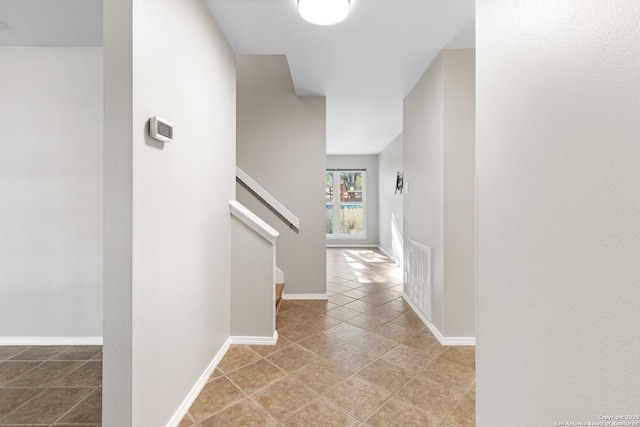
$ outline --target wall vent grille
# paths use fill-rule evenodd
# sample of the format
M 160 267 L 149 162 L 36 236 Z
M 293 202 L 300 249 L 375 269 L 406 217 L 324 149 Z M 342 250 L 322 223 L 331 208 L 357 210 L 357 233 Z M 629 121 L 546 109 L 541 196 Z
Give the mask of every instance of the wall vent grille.
M 431 321 L 432 306 L 431 275 L 431 247 L 425 245 L 409 239 L 408 285 L 406 294 L 409 298 L 422 312 L 429 321 Z

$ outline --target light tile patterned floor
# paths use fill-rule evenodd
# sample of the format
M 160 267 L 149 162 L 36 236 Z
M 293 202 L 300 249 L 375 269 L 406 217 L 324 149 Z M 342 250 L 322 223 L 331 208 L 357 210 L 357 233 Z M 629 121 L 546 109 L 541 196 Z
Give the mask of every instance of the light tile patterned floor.
M 180 427 L 245 426 L 376 426 L 465 427 L 475 425 L 475 352 L 473 347 L 442 347 L 401 297 L 401 271 L 384 256 L 373 249 L 328 249 L 327 254 L 327 281 L 329 301 L 285 301 L 276 319 L 280 338 L 276 346 L 232 346 L 193 405 Z M 0 347 L 0 426 L 99 426 L 101 415 L 102 353 L 99 346 Z
M 327 249 L 327 287 L 330 301 L 285 301 L 277 317 L 277 326 L 280 337 L 276 346 L 232 346 L 191 408 L 179 427 L 248 426 L 377 426 L 466 427 L 475 425 L 475 351 L 473 347 L 446 347 L 441 345 L 402 299 L 401 271 L 386 257 L 373 249 Z
M 0 350 L 0 426 L 86 426 L 99 426 L 101 422 L 102 346 L 2 346 Z

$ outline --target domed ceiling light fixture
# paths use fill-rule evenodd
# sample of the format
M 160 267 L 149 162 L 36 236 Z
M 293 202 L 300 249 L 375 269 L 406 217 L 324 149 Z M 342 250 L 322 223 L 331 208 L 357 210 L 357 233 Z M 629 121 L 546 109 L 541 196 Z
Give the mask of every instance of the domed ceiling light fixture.
M 318 25 L 332 25 L 340 22 L 346 18 L 350 11 L 350 0 L 298 0 L 298 11 L 302 18 L 311 23 Z

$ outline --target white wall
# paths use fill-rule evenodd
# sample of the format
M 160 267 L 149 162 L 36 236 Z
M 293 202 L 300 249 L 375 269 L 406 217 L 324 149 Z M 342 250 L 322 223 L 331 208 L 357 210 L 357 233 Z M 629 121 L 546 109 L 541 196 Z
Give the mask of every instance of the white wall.
M 475 277 L 474 170 L 475 122 L 474 49 L 460 49 L 442 51 L 405 99 L 404 108 L 403 158 L 405 187 L 404 197 L 404 234 L 405 254 L 408 253 L 409 239 L 432 247 L 432 324 L 444 338 L 457 337 L 471 338 L 475 336 Z
M 403 194 L 396 191 L 396 181 L 398 171 L 403 172 L 403 135 L 399 134 L 378 156 L 378 189 L 379 245 L 382 250 L 389 255 L 399 264 L 403 264 L 404 237 L 403 220 Z
M 640 58 L 638 2 L 634 0 L 607 2 L 587 0 L 533 2 L 481 0 L 477 1 L 478 222 L 478 427 L 510 425 L 515 421 L 528 426 L 553 425 L 553 421 L 598 421 L 598 415 L 638 414 L 640 398 L 640 333 L 639 255 L 640 251 L 640 171 L 637 164 L 640 157 Z
M 105 305 L 105 343 L 104 426 L 159 426 L 167 424 L 228 338 L 230 331 L 230 222 L 228 201 L 234 198 L 235 152 L 235 76 L 234 55 L 202 1 L 171 0 L 158 3 L 150 0 L 137 0 L 132 3 L 105 1 L 105 159 L 106 222 Z M 162 144 L 146 136 L 147 118 L 157 114 L 174 124 L 174 142 Z
M 280 233 L 277 240 L 277 265 L 285 274 L 285 294 L 326 294 L 326 264 L 324 203 L 325 181 L 326 110 L 324 97 L 298 97 L 295 93 L 287 61 L 285 55 L 269 55 L 265 56 L 237 56 L 238 77 L 237 90 L 237 165 L 301 220 L 299 233 L 292 229 L 238 183 L 237 190 L 237 199 Z
M 0 47 L 0 144 L 3 150 L 0 160 L 0 215 L 3 224 L 0 233 L 0 343 L 19 339 L 35 343 L 41 338 L 71 342 L 84 338 L 99 340 L 102 336 L 102 234 L 103 230 L 102 149 L 102 48 L 28 48 Z
M 364 196 L 365 204 L 365 210 L 366 238 L 339 238 L 327 237 L 326 242 L 327 245 L 360 245 L 377 246 L 379 242 L 378 233 L 378 162 L 377 155 L 327 155 L 326 160 L 326 165 L 327 169 L 365 169 L 365 192 Z

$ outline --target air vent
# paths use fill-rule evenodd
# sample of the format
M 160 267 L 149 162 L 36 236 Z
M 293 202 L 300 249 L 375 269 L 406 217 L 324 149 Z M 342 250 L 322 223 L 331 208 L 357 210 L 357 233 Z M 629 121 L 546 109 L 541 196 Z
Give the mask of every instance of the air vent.
M 409 239 L 408 281 L 406 293 L 409 298 L 420 310 L 429 321 L 431 321 L 432 303 L 431 278 L 431 247 L 425 245 Z

